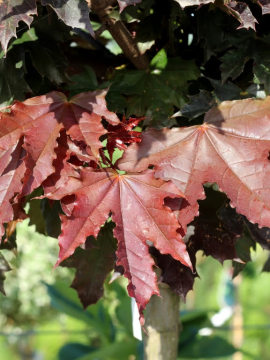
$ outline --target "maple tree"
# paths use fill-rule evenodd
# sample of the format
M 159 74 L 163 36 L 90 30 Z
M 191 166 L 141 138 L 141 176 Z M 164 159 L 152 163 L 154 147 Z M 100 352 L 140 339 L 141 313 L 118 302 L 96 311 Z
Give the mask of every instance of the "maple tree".
M 128 292 L 137 302 L 143 324 L 143 311 L 153 294 L 159 294 L 158 281 L 164 281 L 182 298 L 192 289 L 196 273 L 196 251 L 201 250 L 221 261 L 233 260 L 235 274 L 251 259 L 238 249 L 240 245 L 247 250 L 256 241 L 269 250 L 270 207 L 269 164 L 270 138 L 270 96 L 258 100 L 258 89 L 269 93 L 269 63 L 265 49 L 270 37 L 254 36 L 265 15 L 270 14 L 270 3 L 266 1 L 172 1 L 165 5 L 151 0 L 87 1 L 50 1 L 10 0 L 0 3 L 0 41 L 2 45 L 0 99 L 3 107 L 0 117 L 0 191 L 1 248 L 10 246 L 16 223 L 28 216 L 35 223 L 31 205 L 35 200 L 43 204 L 44 222 L 61 222 L 61 232 L 48 226 L 47 233 L 59 238 L 60 253 L 56 264 L 77 268 L 73 284 L 84 306 L 94 303 L 102 296 L 105 277 L 116 267 L 129 281 Z M 106 63 L 99 80 L 89 67 L 82 71 L 82 54 L 73 52 L 71 44 L 83 42 L 82 49 L 92 43 L 113 68 L 113 75 L 106 73 Z M 163 7 L 170 12 L 170 36 L 176 39 L 167 41 L 166 30 L 148 32 L 145 19 L 152 20 L 152 12 L 163 20 Z M 110 31 L 114 46 L 119 45 L 125 58 L 111 55 L 103 38 L 104 26 Z M 65 31 L 54 31 L 49 46 L 44 39 L 48 16 L 56 30 L 64 26 Z M 69 44 L 60 60 L 51 56 L 61 42 Z M 3 293 L 4 272 L 11 270 L 3 257 L 1 272 L 0 288 Z M 190 46 L 187 33 L 203 43 Z M 190 224 L 195 227 L 193 235 L 184 237 Z M 215 64 L 219 76 L 212 77 L 211 61 Z M 244 244 L 243 232 L 248 232 L 252 242 Z M 255 89 L 250 87 L 250 68 L 254 78 Z M 25 205 L 30 201 L 30 212 L 25 214 Z M 35 73 L 40 82 L 30 76 L 29 69 Z M 21 26 L 31 26 L 20 35 Z M 44 45 L 41 50 L 36 43 L 38 38 Z M 113 14 L 116 9 L 121 20 L 116 20 Z M 159 278 L 154 270 L 157 266 L 161 271 Z M 145 44 L 145 49 L 138 47 L 137 43 Z M 180 57 L 183 47 L 187 53 Z M 181 33 L 181 25 L 188 29 Z M 127 58 L 131 62 L 122 66 Z M 13 70 L 6 76 L 7 69 Z

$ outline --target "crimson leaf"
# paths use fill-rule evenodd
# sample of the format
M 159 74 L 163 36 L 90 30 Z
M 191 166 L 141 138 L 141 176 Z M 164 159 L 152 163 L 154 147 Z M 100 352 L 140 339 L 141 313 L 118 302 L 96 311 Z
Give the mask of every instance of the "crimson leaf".
M 148 251 L 148 240 L 162 253 L 170 255 L 185 265 L 191 267 L 190 261 L 185 245 L 177 231 L 180 226 L 172 211 L 164 205 L 164 197 L 182 197 L 181 193 L 172 183 L 154 179 L 153 171 L 147 171 L 141 174 L 129 174 L 121 175 L 116 172 L 96 171 L 84 168 L 81 172 L 81 179 L 70 177 L 69 183 L 50 194 L 45 195 L 49 198 L 58 200 L 74 194 L 76 198 L 71 207 L 68 208 L 68 216 L 62 216 L 62 233 L 59 238 L 60 250 L 58 264 L 71 255 L 78 246 L 84 243 L 87 236 L 97 236 L 100 228 L 112 212 L 112 218 L 116 225 L 113 235 L 118 239 L 117 265 L 122 265 L 125 271 L 124 275 L 129 279 L 128 289 L 130 296 L 135 297 L 141 314 L 152 294 L 159 294 L 156 282 L 156 276 L 152 269 L 154 263 Z
M 127 6 L 131 5 L 135 5 L 141 2 L 143 0 L 117 0 L 119 5 L 120 11 L 121 13 Z
M 210 110 L 205 117 L 205 121 L 203 125 L 175 129 L 149 130 L 142 135 L 142 142 L 138 145 L 131 145 L 120 162 L 120 168 L 131 171 L 142 171 L 150 165 L 155 165 L 155 176 L 166 180 L 172 180 L 185 195 L 189 205 L 180 210 L 179 217 L 181 225 L 185 227 L 198 213 L 198 200 L 205 197 L 202 185 L 206 182 L 216 182 L 221 190 L 227 194 L 231 201 L 232 206 L 240 213 L 244 215 L 252 222 L 256 222 L 261 226 L 270 226 L 270 188 L 268 179 L 270 175 L 270 163 L 268 159 L 270 144 L 270 120 L 269 116 L 270 96 L 264 100 L 245 99 L 245 100 L 224 102 L 219 106 Z

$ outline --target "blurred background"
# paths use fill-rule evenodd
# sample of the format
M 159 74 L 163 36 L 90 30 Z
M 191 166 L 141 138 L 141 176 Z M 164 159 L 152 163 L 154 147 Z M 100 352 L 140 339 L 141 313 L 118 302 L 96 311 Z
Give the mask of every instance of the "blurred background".
M 58 251 L 57 239 L 42 235 L 35 231 L 35 227 L 29 225 L 29 219 L 17 225 L 17 253 L 3 250 L 3 254 L 11 265 L 12 270 L 6 273 L 5 289 L 7 296 L 0 294 L 0 348 L 1 360 L 88 360 L 92 359 L 127 360 L 143 359 L 143 343 L 133 337 L 132 324 L 131 301 L 126 292 L 126 280 L 121 277 L 109 284 L 109 278 L 105 288 L 105 296 L 95 305 L 84 311 L 74 290 L 69 287 L 75 274 L 71 269 L 59 267 L 53 270 Z M 198 272 L 201 278 L 195 280 L 194 291 L 189 291 L 185 304 L 182 300 L 179 315 L 183 323 L 179 341 L 179 359 L 220 359 L 245 360 L 251 359 L 270 360 L 270 298 L 269 273 L 261 270 L 268 255 L 257 245 L 256 251 L 252 250 L 252 262 L 248 263 L 242 273 L 232 280 L 232 269 L 230 261 L 225 261 L 224 266 L 212 258 L 198 254 Z

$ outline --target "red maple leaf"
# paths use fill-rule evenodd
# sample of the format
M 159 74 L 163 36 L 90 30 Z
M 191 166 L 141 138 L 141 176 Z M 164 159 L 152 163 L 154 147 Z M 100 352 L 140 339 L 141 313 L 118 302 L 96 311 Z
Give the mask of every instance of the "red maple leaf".
M 268 158 L 270 146 L 270 117 L 268 113 L 270 106 L 270 97 L 263 101 L 249 99 L 240 101 L 226 102 L 208 112 L 203 125 L 175 129 L 149 130 L 143 133 L 141 142 L 140 133 L 133 130 L 141 119 L 128 119 L 120 123 L 116 115 L 107 111 L 103 93 L 86 93 L 78 95 L 68 102 L 63 94 L 56 92 L 16 103 L 11 107 L 11 112 L 2 114 L 0 124 L 0 205 L 1 235 L 4 231 L 2 224 L 15 220 L 14 210 L 20 198 L 42 184 L 45 196 L 52 200 L 60 200 L 65 214 L 61 216 L 63 233 L 59 236 L 60 252 L 57 264 L 72 255 L 77 247 L 85 243 L 87 236 L 96 236 L 110 215 L 115 223 L 114 235 L 118 242 L 117 265 L 124 267 L 124 275 L 129 279 L 128 292 L 136 299 L 141 315 L 152 294 L 158 294 L 156 274 L 153 270 L 154 261 L 149 252 L 149 246 L 153 245 L 163 255 L 170 255 L 172 259 L 192 268 L 188 253 L 180 234 L 198 213 L 198 200 L 204 198 L 203 183 L 216 182 L 223 191 L 227 193 L 233 206 L 250 220 L 264 226 L 270 226 L 270 187 L 269 183 L 270 165 Z M 107 135 L 107 147 L 111 157 L 114 147 L 123 148 L 132 143 L 119 163 L 120 168 L 132 172 L 121 175 L 114 169 L 100 170 L 96 160 L 102 145 L 99 137 Z M 179 283 L 168 275 L 167 280 L 185 293 L 191 284 Z M 109 123 L 106 130 L 102 124 L 103 118 Z M 150 165 L 155 168 L 146 170 Z
M 117 148 L 124 151 L 127 147 L 126 144 L 137 143 L 141 141 L 141 131 L 134 131 L 133 128 L 137 126 L 144 119 L 143 117 L 137 118 L 132 118 L 126 119 L 124 116 L 122 121 L 117 125 L 108 124 L 107 127 L 108 132 L 107 137 L 107 149 L 111 160 L 112 159 L 113 153 L 116 147 Z
M 99 137 L 108 133 L 101 123 L 102 117 L 111 124 L 117 125 L 119 121 L 116 115 L 107 110 L 105 100 L 105 91 L 101 92 L 89 92 L 77 95 L 68 101 L 62 93 L 54 92 L 41 96 L 31 98 L 23 102 L 17 102 L 10 108 L 10 112 L 1 113 L 0 122 L 0 176 L 1 204 L 0 219 L 2 236 L 4 231 L 2 223 L 12 221 L 14 217 L 12 205 L 16 203 L 16 194 L 23 196 L 28 194 L 41 185 L 50 175 L 54 175 L 45 186 L 55 186 L 55 182 L 61 180 L 58 186 L 63 186 L 65 179 L 75 171 L 67 161 L 73 154 L 81 160 L 92 162 L 94 158 L 99 157 L 99 150 L 102 146 Z M 83 141 L 83 147 L 78 146 Z M 59 135 L 62 134 L 63 140 Z M 50 191 L 47 187 L 46 191 Z M 67 136 L 73 141 L 70 141 Z
M 268 0 L 256 0 L 256 2 L 260 5 L 262 9 L 262 13 L 263 15 L 265 14 L 269 14 L 270 12 L 270 1 Z
M 120 11 L 121 13 L 127 6 L 134 5 L 135 5 L 141 2 L 143 0 L 117 0 L 119 5 Z
M 16 29 L 20 21 L 26 23 L 29 27 L 33 20 L 33 16 L 30 15 L 36 15 L 37 13 L 36 0 L 23 0 L 19 2 L 11 0 L 0 1 L 0 30 L 1 28 L 0 37 L 0 42 L 5 53 L 7 52 L 8 44 L 12 37 L 17 37 L 16 33 Z
M 135 144 L 128 148 L 120 162 L 120 168 L 129 171 L 142 171 L 150 165 L 155 165 L 155 177 L 167 180 L 172 180 L 185 195 L 190 205 L 180 208 L 179 221 L 185 227 L 198 213 L 198 205 L 197 200 L 204 198 L 203 184 L 207 182 L 216 182 L 222 191 L 226 193 L 231 200 L 231 204 L 240 213 L 246 216 L 251 222 L 255 222 L 262 226 L 270 226 L 270 187 L 269 183 L 270 171 L 270 163 L 268 159 L 270 147 L 270 96 L 264 100 L 256 100 L 250 99 L 224 102 L 219 106 L 210 110 L 206 115 L 204 124 L 185 128 L 181 128 L 157 130 L 149 130 L 142 134 L 142 141 L 139 145 Z
M 57 264 L 70 256 L 79 245 L 83 244 L 88 236 L 92 235 L 96 236 L 111 212 L 112 219 L 116 224 L 114 235 L 118 241 L 117 264 L 122 265 L 125 270 L 124 275 L 130 280 L 128 288 L 129 295 L 135 297 L 141 314 L 153 293 L 158 295 L 158 288 L 156 282 L 156 275 L 152 269 L 154 262 L 148 251 L 148 242 L 152 243 L 162 254 L 169 254 L 174 258 L 187 266 L 192 267 L 189 258 L 186 247 L 177 231 L 180 226 L 172 210 L 164 205 L 164 197 L 181 197 L 182 193 L 170 182 L 154 179 L 153 171 L 149 170 L 141 174 L 129 174 L 121 175 L 114 171 L 94 171 L 89 168 L 81 171 L 81 179 L 70 177 L 70 182 L 53 193 L 46 195 L 51 199 L 59 200 L 68 195 L 75 194 L 76 198 L 67 216 L 62 216 L 62 233 L 59 238 L 60 252 Z
M 13 205 L 16 201 L 15 200 L 16 195 L 20 193 L 23 185 L 22 182 L 25 172 L 25 163 L 22 161 L 25 155 L 25 151 L 22 147 L 22 141 L 19 141 L 17 145 L 12 153 L 11 160 L 2 173 L 0 179 L 0 241 L 5 231 L 2 223 L 7 223 L 13 220 L 14 216 Z
M 258 23 L 256 19 L 253 15 L 250 9 L 246 3 L 239 1 L 231 1 L 227 4 L 221 6 L 222 9 L 230 15 L 234 16 L 240 23 L 240 25 L 238 29 L 244 28 L 248 29 L 250 28 L 254 30 L 255 32 L 255 27 L 256 23 Z

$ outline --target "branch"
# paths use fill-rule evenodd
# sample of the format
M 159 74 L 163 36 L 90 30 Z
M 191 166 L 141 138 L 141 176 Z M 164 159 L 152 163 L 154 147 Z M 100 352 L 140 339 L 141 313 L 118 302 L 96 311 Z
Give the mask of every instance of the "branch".
M 118 21 L 110 16 L 112 10 L 112 6 L 116 0 L 90 0 L 90 6 L 93 12 L 98 15 L 103 25 L 108 29 L 112 36 L 121 48 L 124 54 L 133 64 L 137 69 L 148 69 L 149 63 L 145 55 L 141 54 L 135 41 L 126 27 L 122 21 Z
M 180 301 L 179 296 L 172 292 L 168 285 L 161 283 L 159 284 L 160 292 L 160 297 L 153 295 L 146 308 L 145 315 L 145 326 L 146 334 L 144 337 L 144 360 L 175 360 L 177 359 L 180 324 L 179 305 Z

